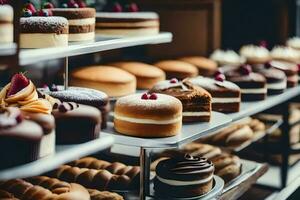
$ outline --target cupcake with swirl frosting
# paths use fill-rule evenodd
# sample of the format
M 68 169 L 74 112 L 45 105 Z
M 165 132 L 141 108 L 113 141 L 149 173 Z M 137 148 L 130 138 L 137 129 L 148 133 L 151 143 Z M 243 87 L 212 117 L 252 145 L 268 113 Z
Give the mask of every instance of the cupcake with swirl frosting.
M 209 161 L 205 158 L 197 157 L 193 157 L 187 154 L 176 158 L 171 158 L 163 160 L 159 162 L 156 168 L 156 176 L 154 184 L 154 187 L 156 195 L 177 198 L 183 198 L 194 197 L 202 195 L 207 193 L 211 190 L 213 186 L 213 182 L 214 166 L 211 161 Z

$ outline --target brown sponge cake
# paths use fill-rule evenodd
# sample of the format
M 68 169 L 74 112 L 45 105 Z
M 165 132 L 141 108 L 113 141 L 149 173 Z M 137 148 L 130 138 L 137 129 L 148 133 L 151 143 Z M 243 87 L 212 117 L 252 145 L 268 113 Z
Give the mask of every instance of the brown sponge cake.
M 136 77 L 131 74 L 121 69 L 115 67 L 107 66 L 91 66 L 89 67 L 84 67 L 76 70 L 72 72 L 71 76 L 72 76 L 70 84 L 74 86 L 85 87 L 99 90 L 104 92 L 110 97 L 118 97 L 130 94 L 135 93 L 136 89 Z
M 178 60 L 180 60 L 191 64 L 196 66 L 198 68 L 199 74 L 199 75 L 206 76 L 211 76 L 217 71 L 218 65 L 216 62 L 210 59 L 204 57 L 196 56 L 192 56 L 190 57 L 183 57 Z
M 117 131 L 122 134 L 127 135 L 139 137 L 165 137 L 177 135 L 180 132 L 182 124 L 182 105 L 180 101 L 174 97 L 168 95 L 160 94 L 148 94 L 146 93 L 142 95 L 140 94 L 135 94 L 123 97 L 117 100 L 115 107 L 114 116 L 114 126 Z
M 149 89 L 154 86 L 157 82 L 164 80 L 165 80 L 166 76 L 163 70 L 152 65 L 147 64 L 139 62 L 115 62 L 108 65 L 115 66 L 128 72 L 132 74 L 136 77 L 137 81 L 137 88 L 140 89 Z
M 180 80 L 185 79 L 183 78 L 193 77 L 198 75 L 198 68 L 193 65 L 182 61 L 170 60 L 163 60 L 165 61 L 160 61 L 154 64 L 154 66 L 158 67 L 164 71 L 165 71 L 166 74 L 168 79 L 176 78 Z
M 271 66 L 284 72 L 287 78 L 287 86 L 288 88 L 297 86 L 298 84 L 299 79 L 298 76 L 298 68 L 297 64 L 291 62 L 281 61 L 273 60 L 275 61 L 271 61 L 270 64 Z

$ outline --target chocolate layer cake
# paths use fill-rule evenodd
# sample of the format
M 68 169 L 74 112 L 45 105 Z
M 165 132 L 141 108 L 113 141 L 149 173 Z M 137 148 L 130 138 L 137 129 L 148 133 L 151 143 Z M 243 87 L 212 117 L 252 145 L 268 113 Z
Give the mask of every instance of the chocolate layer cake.
M 212 99 L 210 94 L 204 89 L 193 85 L 190 81 L 179 82 L 176 78 L 171 80 L 161 81 L 154 86 L 148 93 L 160 93 L 170 95 L 175 97 L 180 100 L 183 105 L 183 122 L 188 122 L 201 121 L 206 122 L 210 121 L 211 111 L 211 103 Z
M 12 43 L 13 41 L 13 17 L 14 13 L 13 12 L 13 8 L 9 5 L 0 5 L 0 43 Z
M 74 102 L 80 104 L 92 106 L 98 108 L 101 112 L 102 119 L 101 128 L 106 128 L 107 122 L 108 113 L 110 110 L 110 106 L 107 94 L 103 92 L 96 90 L 87 88 L 75 87 L 70 87 L 66 90 L 64 90 L 62 86 L 58 86 L 54 90 L 50 90 L 47 88 L 40 88 L 39 90 L 53 97 L 58 99 L 63 102 Z
M 94 40 L 95 34 L 95 18 L 96 12 L 94 8 L 54 8 L 56 9 L 52 9 L 53 15 L 56 16 L 61 16 L 67 18 L 69 23 L 69 41 L 81 41 Z
M 60 17 L 38 17 L 22 17 L 20 20 L 20 48 L 36 48 L 57 47 L 62 47 L 68 45 L 68 22 L 66 18 Z
M 119 13 L 101 12 L 96 13 L 96 33 L 103 35 L 126 36 L 138 36 L 158 34 L 159 32 L 159 18 L 157 14 L 153 12 L 134 12 L 136 13 L 130 12 L 131 13 L 125 12 Z
M 200 76 L 196 77 L 187 79 L 186 80 L 198 86 L 203 88 L 209 92 L 211 94 L 212 98 L 212 108 L 214 111 L 225 112 L 223 113 L 237 112 L 239 111 L 241 99 L 241 95 L 240 88 L 235 84 L 231 82 L 223 80 L 218 80 L 210 78 Z
M 225 73 L 227 80 L 232 82 L 236 84 L 240 87 L 241 91 L 241 95 L 242 101 L 257 101 L 265 99 L 266 97 L 267 92 L 266 81 L 265 77 L 260 74 L 252 72 L 252 67 L 248 65 L 244 65 L 246 66 L 243 66 L 238 69 L 231 71 L 229 71 Z
M 205 194 L 211 190 L 213 185 L 213 180 L 214 166 L 210 160 L 209 162 L 206 158 L 194 157 L 188 155 L 180 156 L 176 158 L 170 158 L 163 160 L 159 162 L 156 168 L 156 177 L 154 181 L 154 185 L 155 195 L 160 196 L 158 197 L 179 198 L 196 197 Z
M 279 61 L 274 61 L 270 62 L 270 64 L 271 66 L 284 72 L 287 77 L 287 86 L 288 88 L 297 86 L 298 84 L 298 68 L 297 64 L 291 62 Z

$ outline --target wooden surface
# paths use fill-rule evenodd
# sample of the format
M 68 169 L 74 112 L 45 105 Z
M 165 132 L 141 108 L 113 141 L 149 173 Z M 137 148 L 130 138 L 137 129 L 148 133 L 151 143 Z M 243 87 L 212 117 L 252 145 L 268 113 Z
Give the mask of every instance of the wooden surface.
M 160 15 L 161 31 L 171 31 L 174 35 L 174 41 L 170 44 L 153 46 L 149 47 L 148 54 L 156 58 L 171 58 L 188 55 L 208 55 L 215 49 L 220 47 L 221 37 L 221 0 L 145 0 L 141 0 L 137 1 L 140 7 L 144 10 L 149 10 L 157 12 Z
M 255 174 L 245 181 L 240 184 L 239 186 L 234 188 L 223 194 L 222 195 L 220 198 L 222 200 L 233 200 L 237 199 L 242 196 L 245 192 L 251 188 L 252 186 L 257 180 L 260 177 L 268 170 L 268 166 L 267 164 L 263 164 L 260 168 Z

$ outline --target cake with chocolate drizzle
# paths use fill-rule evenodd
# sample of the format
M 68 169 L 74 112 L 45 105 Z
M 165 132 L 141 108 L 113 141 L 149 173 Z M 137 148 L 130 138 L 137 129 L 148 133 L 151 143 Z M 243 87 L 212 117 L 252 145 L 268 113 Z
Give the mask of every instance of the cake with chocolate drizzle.
M 185 155 L 174 158 L 170 158 L 163 160 L 159 162 L 156 168 L 156 177 L 154 181 L 154 185 L 155 195 L 163 197 L 181 198 L 196 197 L 208 193 L 212 189 L 213 185 L 213 181 L 214 167 L 213 163 L 205 158 L 198 157 L 194 157 L 187 154 Z

